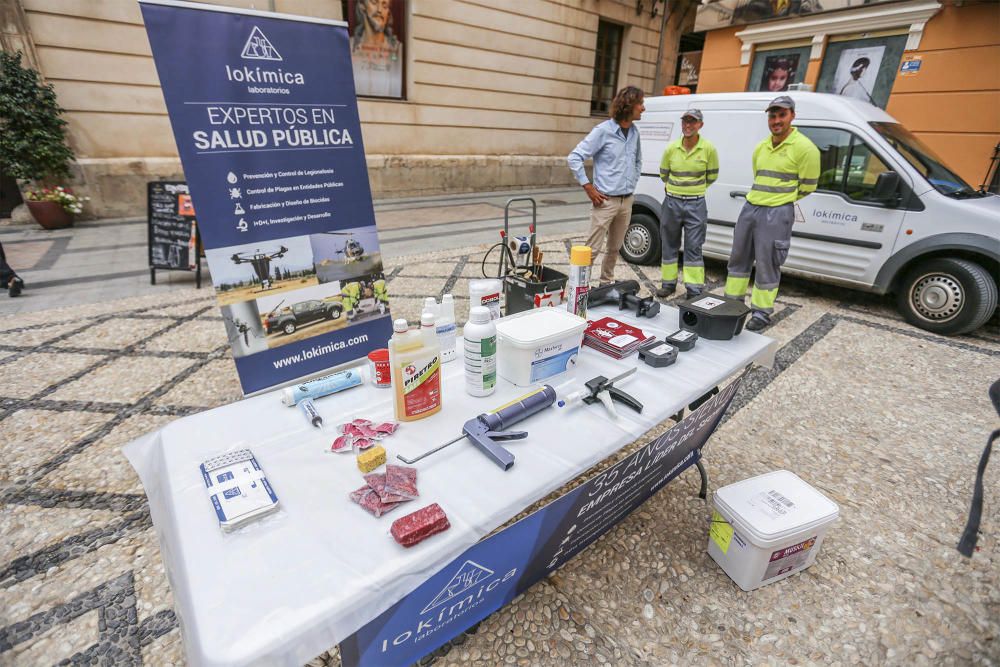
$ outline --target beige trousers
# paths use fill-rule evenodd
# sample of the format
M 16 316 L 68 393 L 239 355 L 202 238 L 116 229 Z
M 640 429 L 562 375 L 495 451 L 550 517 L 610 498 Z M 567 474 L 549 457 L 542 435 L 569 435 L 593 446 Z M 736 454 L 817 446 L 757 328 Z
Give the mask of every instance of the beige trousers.
M 606 245 L 601 266 L 600 283 L 614 282 L 614 270 L 619 250 L 622 244 L 629 224 L 634 195 L 627 196 L 611 196 L 599 207 L 593 207 L 591 213 L 591 228 L 589 237 L 586 243 L 592 250 L 592 259 L 595 259 L 606 239 Z

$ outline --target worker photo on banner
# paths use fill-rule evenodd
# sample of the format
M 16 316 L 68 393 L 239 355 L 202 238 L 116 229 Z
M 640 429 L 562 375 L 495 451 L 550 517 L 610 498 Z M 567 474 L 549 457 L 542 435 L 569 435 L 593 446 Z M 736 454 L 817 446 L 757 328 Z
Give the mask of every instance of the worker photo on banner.
M 264 351 L 268 349 L 263 321 L 257 308 L 256 302 L 251 300 L 237 303 L 222 307 L 221 313 L 227 335 L 231 348 L 233 357 L 238 358 Z
M 787 91 L 790 84 L 795 82 L 795 78 L 799 67 L 800 54 L 789 54 L 785 55 L 774 55 L 766 57 L 758 91 L 779 92 Z
M 405 22 L 406 11 L 405 0 L 348 0 L 348 22 L 351 39 L 351 56 L 357 96 L 368 96 L 398 98 L 403 97 Z
M 845 49 L 840 55 L 831 92 L 879 106 L 877 102 L 876 82 L 886 46 L 873 46 L 871 47 Z

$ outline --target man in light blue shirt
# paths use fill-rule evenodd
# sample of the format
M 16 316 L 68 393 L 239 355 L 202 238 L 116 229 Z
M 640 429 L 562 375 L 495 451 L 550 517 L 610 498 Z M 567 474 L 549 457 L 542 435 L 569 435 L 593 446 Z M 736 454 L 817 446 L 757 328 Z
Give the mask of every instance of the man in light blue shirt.
M 596 126 L 588 135 L 568 156 L 567 161 L 574 175 L 592 202 L 590 235 L 586 243 L 593 251 L 592 256 L 596 256 L 606 239 L 605 255 L 602 262 L 600 278 L 601 285 L 614 281 L 614 267 L 629 223 L 634 195 L 641 171 L 641 150 L 638 128 L 632 124 L 641 118 L 644 107 L 644 93 L 637 87 L 627 86 L 617 93 L 612 104 L 611 118 Z M 583 162 L 593 157 L 593 184 L 587 177 Z

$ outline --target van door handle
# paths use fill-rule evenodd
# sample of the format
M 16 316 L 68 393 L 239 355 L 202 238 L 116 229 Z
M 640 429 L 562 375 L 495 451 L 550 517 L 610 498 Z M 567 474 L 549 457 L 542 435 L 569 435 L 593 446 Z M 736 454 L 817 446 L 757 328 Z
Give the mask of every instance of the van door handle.
M 741 197 L 745 198 L 746 197 L 748 193 L 744 191 L 730 191 L 729 196 L 734 199 L 737 198 Z

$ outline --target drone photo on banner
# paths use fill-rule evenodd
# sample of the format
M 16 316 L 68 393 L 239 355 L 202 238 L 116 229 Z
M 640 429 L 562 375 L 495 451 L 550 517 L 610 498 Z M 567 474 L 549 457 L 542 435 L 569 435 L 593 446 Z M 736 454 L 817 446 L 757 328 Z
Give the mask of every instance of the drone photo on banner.
M 218 301 L 221 306 L 256 299 L 266 294 L 274 294 L 316 285 L 317 281 L 311 245 L 308 237 L 291 237 L 205 251 L 211 265 L 213 283 L 216 288 Z

